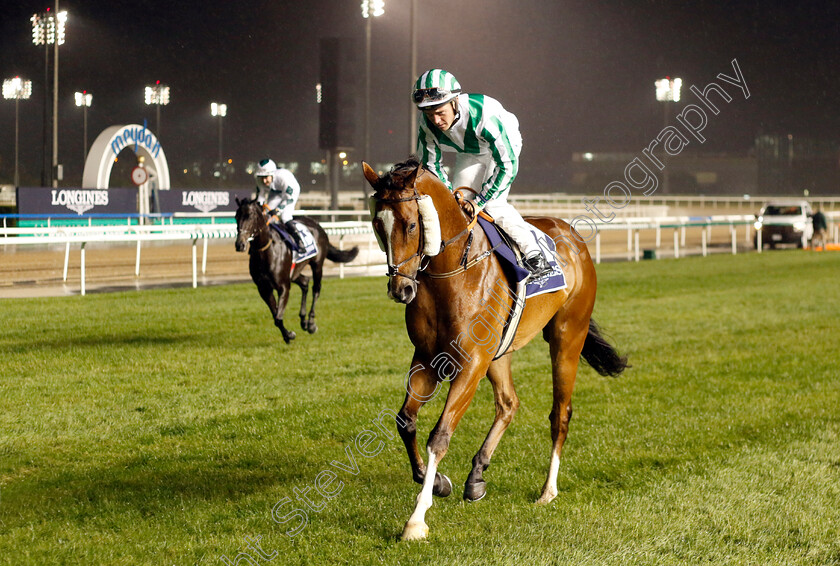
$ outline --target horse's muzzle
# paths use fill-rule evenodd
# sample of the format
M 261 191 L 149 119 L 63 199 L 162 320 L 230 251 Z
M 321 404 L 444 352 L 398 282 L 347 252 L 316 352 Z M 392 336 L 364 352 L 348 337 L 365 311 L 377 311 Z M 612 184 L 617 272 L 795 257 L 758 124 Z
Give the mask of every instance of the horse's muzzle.
M 237 240 L 235 243 L 235 248 L 237 252 L 243 252 L 247 250 L 247 243 L 243 241 Z
M 417 285 L 416 281 L 405 281 L 405 283 L 399 286 L 394 285 L 393 281 L 397 278 L 389 279 L 388 288 L 388 296 L 397 303 L 408 304 L 416 297 Z

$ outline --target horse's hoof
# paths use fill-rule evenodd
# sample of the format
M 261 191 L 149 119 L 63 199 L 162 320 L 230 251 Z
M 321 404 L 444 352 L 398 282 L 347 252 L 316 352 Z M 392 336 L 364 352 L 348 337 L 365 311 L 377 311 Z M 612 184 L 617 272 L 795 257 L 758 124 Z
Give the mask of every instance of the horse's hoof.
M 307 331 L 311 334 L 313 334 L 317 332 L 317 326 L 314 321 L 311 321 L 308 325 Z
M 437 472 L 436 475 L 433 490 L 433 495 L 439 497 L 443 498 L 449 496 L 452 491 L 452 484 L 450 479 L 446 476 Z
M 539 499 L 534 503 L 540 505 L 545 505 L 551 503 L 555 498 L 557 494 L 555 493 L 553 494 L 549 491 L 544 491 Z
M 486 494 L 486 482 L 481 481 L 465 484 L 464 499 L 471 502 L 475 502 L 484 498 Z
M 297 337 L 296 336 L 295 332 L 291 331 L 288 332 L 288 333 L 283 336 L 285 343 L 288 344 L 293 340 Z
M 429 530 L 428 526 L 424 522 L 418 523 L 412 523 L 408 522 L 405 527 L 401 539 L 404 541 L 412 541 L 423 540 L 427 538 Z

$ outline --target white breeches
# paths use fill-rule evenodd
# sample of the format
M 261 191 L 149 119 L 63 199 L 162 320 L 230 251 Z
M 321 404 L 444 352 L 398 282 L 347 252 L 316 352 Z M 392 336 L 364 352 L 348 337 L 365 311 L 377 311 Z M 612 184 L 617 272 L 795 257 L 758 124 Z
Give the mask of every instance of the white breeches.
M 293 219 L 294 205 L 288 206 L 281 211 L 280 218 L 283 223 L 285 223 Z

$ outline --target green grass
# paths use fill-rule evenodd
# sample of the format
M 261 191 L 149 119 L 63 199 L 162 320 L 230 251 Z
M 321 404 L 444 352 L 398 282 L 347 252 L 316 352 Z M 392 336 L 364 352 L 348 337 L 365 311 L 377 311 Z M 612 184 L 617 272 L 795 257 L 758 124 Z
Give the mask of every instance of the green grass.
M 619 379 L 604 378 L 582 365 L 574 397 L 575 413 L 560 468 L 559 495 L 550 506 L 535 506 L 548 464 L 550 376 L 546 344 L 538 339 L 514 357 L 515 380 L 522 405 L 486 473 L 488 496 L 479 503 L 467 505 L 460 499 L 471 459 L 490 426 L 493 396 L 485 380 L 457 431 L 441 469 L 454 480 L 453 496 L 436 502 L 426 517 L 432 532 L 427 543 L 400 543 L 397 538 L 418 494 L 400 440 L 379 435 L 385 449 L 370 458 L 361 456 L 352 442 L 383 409 L 398 410 L 411 352 L 400 307 L 386 299 L 384 278 L 325 281 L 318 316 L 320 331 L 284 345 L 253 285 L 2 301 L 0 348 L 0 564 L 219 564 L 245 550 L 245 537 L 262 537 L 261 547 L 281 558 L 259 564 L 840 564 L 840 388 L 837 341 L 840 324 L 840 259 L 830 253 L 786 252 L 601 265 L 596 318 L 634 366 Z M 284 534 L 298 522 L 273 522 L 271 509 L 287 496 L 293 500 L 282 512 L 302 507 L 294 492 L 311 488 L 322 470 L 334 470 L 343 487 L 294 538 Z M 443 399 L 434 399 L 421 414 L 419 430 L 423 442 L 440 413 Z M 356 457 L 357 475 L 335 469 L 331 461 L 347 462 L 346 448 Z M 316 506 L 325 501 L 312 489 L 309 493 Z

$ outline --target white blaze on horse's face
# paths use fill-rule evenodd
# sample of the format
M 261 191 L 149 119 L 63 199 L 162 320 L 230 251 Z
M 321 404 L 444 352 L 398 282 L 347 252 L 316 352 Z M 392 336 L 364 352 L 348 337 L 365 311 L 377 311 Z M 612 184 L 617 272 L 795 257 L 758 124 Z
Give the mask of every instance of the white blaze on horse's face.
M 376 214 L 376 218 L 381 222 L 383 232 L 385 237 L 381 243 L 387 256 L 388 265 L 394 263 L 391 241 L 395 222 L 393 210 L 388 209 L 383 209 Z
M 388 272 L 389 277 L 388 288 L 388 296 L 397 302 L 408 304 L 416 295 L 417 286 L 416 273 L 420 260 L 420 232 L 417 221 L 411 218 L 404 218 L 399 208 L 385 208 L 376 213 L 374 223 L 378 236 L 381 232 L 380 243 L 387 256 Z

